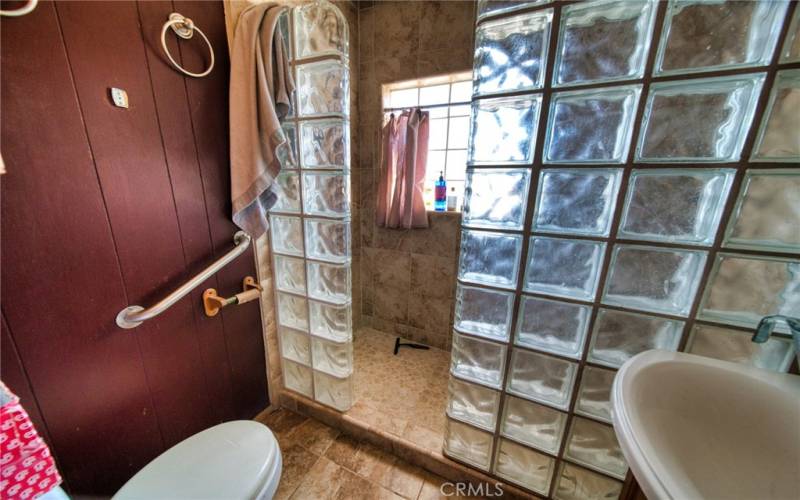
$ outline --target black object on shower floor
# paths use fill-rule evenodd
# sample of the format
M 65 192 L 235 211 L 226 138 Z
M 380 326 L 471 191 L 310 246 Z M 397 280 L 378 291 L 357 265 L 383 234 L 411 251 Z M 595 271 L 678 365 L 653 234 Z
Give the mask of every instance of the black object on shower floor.
M 430 349 L 428 346 L 420 344 L 414 343 L 402 343 L 400 337 L 397 337 L 395 342 L 394 351 L 394 355 L 397 355 L 400 347 L 408 347 L 416 349 L 426 350 Z

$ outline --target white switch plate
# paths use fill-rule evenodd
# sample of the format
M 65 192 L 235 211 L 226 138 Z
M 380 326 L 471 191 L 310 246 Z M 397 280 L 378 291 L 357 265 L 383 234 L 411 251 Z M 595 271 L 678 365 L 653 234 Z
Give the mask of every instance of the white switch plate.
M 126 91 L 118 88 L 112 88 L 110 89 L 113 102 L 118 107 L 127 109 L 129 107 L 128 98 Z

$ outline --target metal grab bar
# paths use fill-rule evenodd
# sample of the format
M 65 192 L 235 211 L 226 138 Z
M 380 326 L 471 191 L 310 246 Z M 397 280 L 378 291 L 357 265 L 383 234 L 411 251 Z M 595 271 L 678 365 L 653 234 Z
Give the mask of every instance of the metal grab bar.
M 194 289 L 229 263 L 246 251 L 251 242 L 251 236 L 240 230 L 234 236 L 235 247 L 225 255 L 206 268 L 162 300 L 147 309 L 137 305 L 126 307 L 116 316 L 116 324 L 123 329 L 131 329 L 137 327 L 145 321 L 159 315 L 187 295 Z

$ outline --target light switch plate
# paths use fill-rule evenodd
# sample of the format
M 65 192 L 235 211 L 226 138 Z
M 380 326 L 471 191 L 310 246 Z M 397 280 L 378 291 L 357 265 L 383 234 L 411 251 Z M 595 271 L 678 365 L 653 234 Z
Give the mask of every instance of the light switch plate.
M 123 90 L 118 88 L 110 88 L 111 96 L 114 103 L 117 107 L 124 108 L 128 109 L 129 105 L 127 92 Z

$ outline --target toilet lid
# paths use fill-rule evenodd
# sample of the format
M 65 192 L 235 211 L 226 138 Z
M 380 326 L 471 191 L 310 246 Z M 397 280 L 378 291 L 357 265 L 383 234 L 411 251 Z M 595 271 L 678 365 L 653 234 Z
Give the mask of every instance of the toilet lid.
M 276 473 L 275 468 L 279 455 L 278 443 L 267 426 L 251 421 L 233 421 L 214 426 L 190 437 L 174 446 L 152 461 L 125 484 L 113 499 L 193 498 L 238 499 L 255 498 Z

